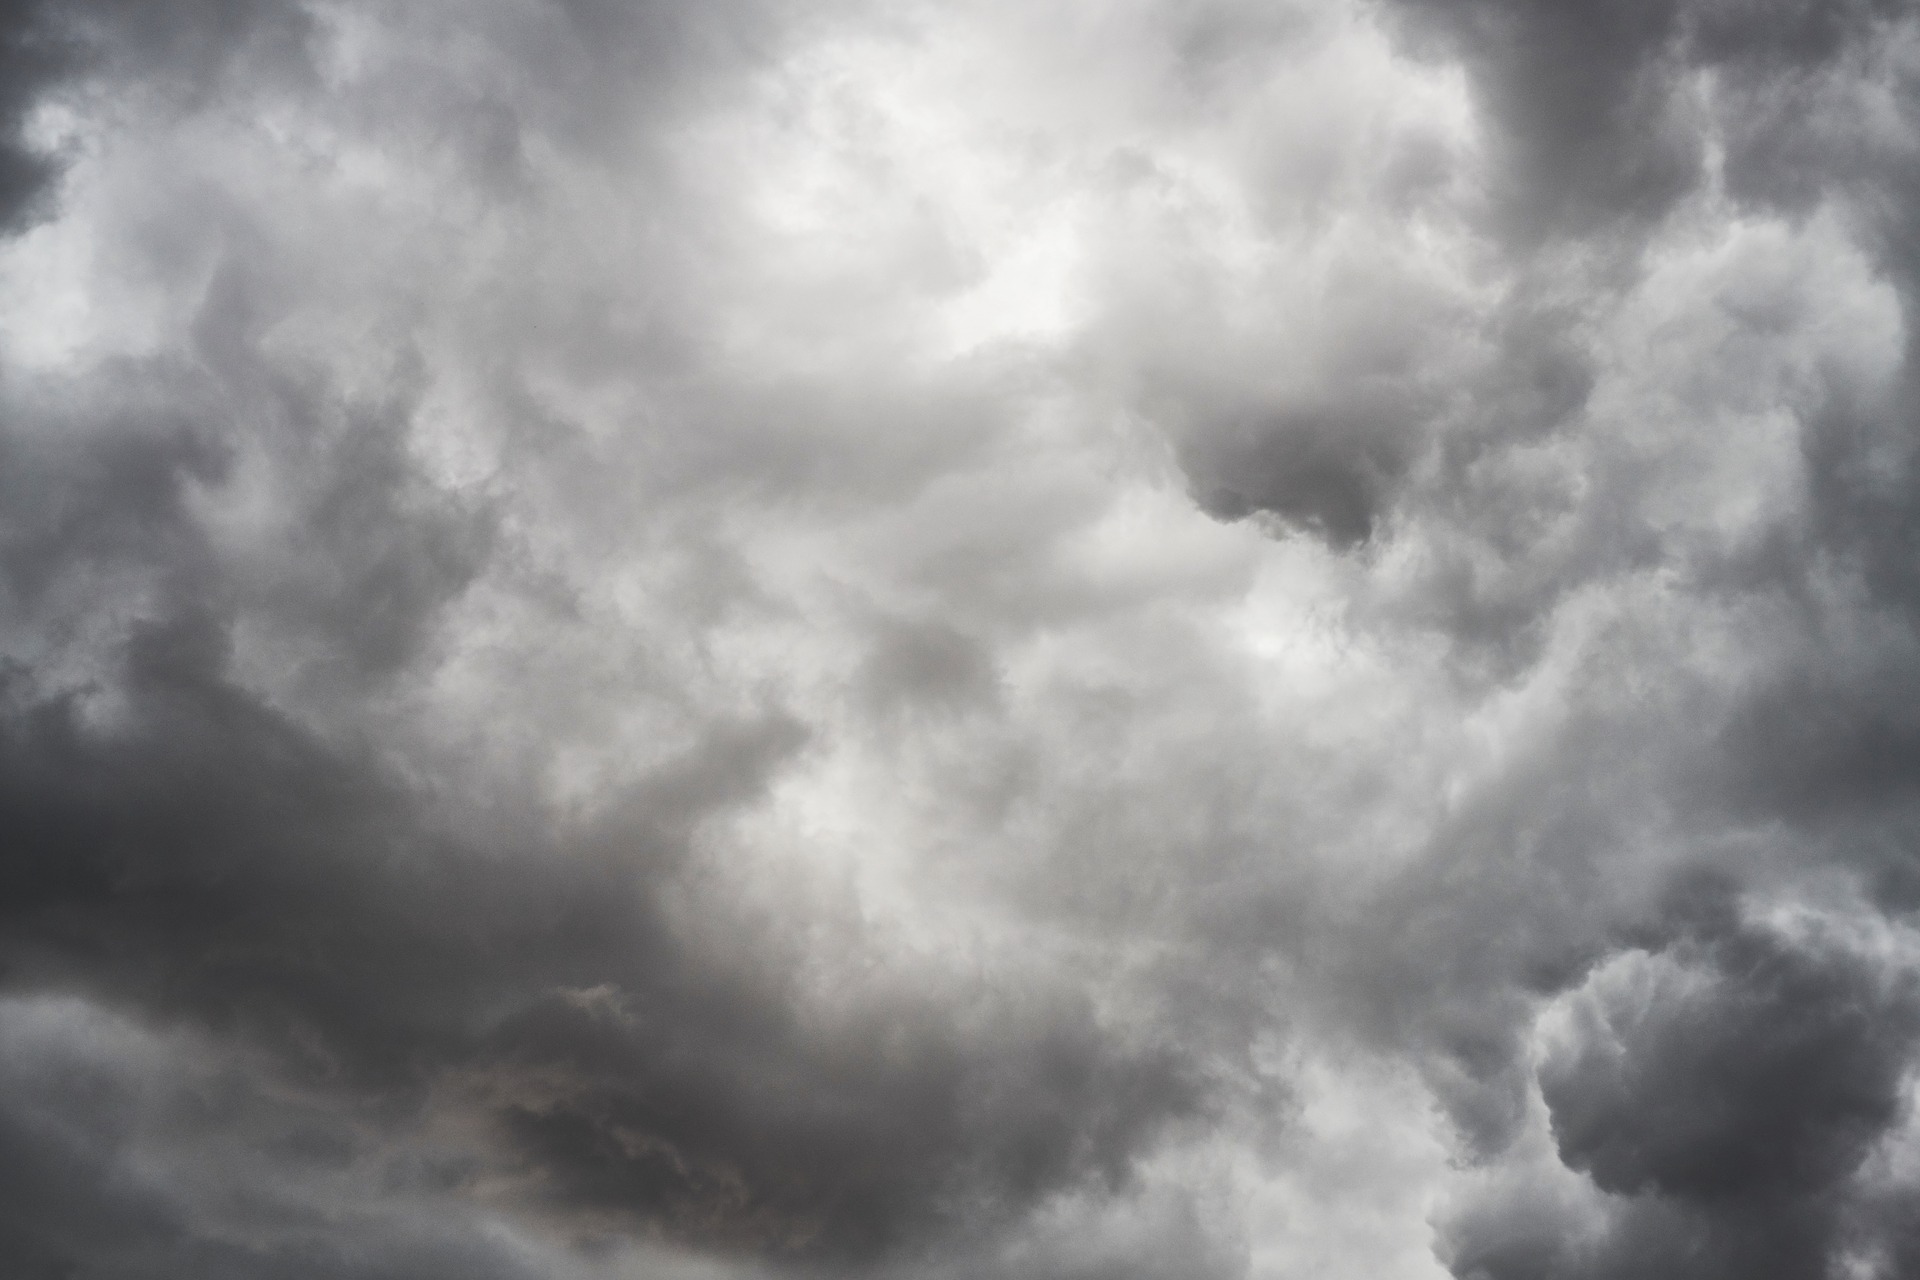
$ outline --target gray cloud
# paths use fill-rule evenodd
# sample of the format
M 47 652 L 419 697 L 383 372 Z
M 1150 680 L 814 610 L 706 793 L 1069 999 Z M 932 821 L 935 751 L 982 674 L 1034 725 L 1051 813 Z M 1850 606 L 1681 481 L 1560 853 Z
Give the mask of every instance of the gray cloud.
M 1914 680 L 1914 20 L 1895 4 L 1581 4 L 826 6 L 799 18 L 762 5 L 97 3 L 0 12 L 0 1078 L 0 1267 L 31 1276 L 1238 1276 L 1571 1277 L 1904 1275 L 1915 1260 Z
M 1886 1226 L 1859 1212 L 1873 1197 L 1860 1191 L 1863 1164 L 1900 1118 L 1914 1032 L 1910 973 L 1890 973 L 1872 959 L 1837 949 L 1835 938 L 1790 939 L 1735 917 L 1722 885 L 1710 881 L 1682 893 L 1648 949 L 1625 952 L 1585 984 L 1537 1069 L 1557 1157 L 1602 1192 L 1599 1231 L 1541 1232 L 1538 1205 L 1492 1202 L 1455 1226 L 1451 1246 L 1456 1272 L 1468 1275 L 1798 1275 L 1822 1273 L 1837 1257 L 1889 1258 Z

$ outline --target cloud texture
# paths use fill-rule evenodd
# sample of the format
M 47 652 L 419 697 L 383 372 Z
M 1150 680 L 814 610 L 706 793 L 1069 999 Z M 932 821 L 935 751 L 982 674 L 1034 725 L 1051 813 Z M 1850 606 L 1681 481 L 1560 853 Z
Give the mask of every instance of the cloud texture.
M 1596 1280 L 1903 1277 L 1920 1266 L 1920 346 L 1920 15 L 1896 0 L 1163 0 L 772 5 L 753 0 L 6 0 L 0 3 L 0 1271 L 34 1280 L 816 1278 Z

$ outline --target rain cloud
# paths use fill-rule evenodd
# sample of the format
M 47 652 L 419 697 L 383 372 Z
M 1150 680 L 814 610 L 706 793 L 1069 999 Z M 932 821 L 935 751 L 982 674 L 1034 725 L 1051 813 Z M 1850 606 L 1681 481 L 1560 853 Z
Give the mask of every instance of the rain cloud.
M 6 0 L 0 3 L 0 1272 L 33 1280 L 811 1278 L 1590 1280 L 1904 1277 L 1920 1266 L 1920 366 L 1920 14 L 1893 0 L 1167 0 L 773 5 L 754 0 Z

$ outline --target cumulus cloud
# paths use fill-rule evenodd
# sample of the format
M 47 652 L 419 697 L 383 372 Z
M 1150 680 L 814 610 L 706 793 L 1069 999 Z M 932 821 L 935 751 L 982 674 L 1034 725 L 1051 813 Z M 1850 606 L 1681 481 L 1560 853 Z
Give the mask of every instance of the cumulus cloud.
M 1903 1276 L 1920 1259 L 1917 946 L 1914 342 L 1918 24 L 1902 5 L 1754 0 L 834 5 L 33 0 L 0 6 L 0 1223 L 0 1270 L 35 1277 L 1294 1277 Z

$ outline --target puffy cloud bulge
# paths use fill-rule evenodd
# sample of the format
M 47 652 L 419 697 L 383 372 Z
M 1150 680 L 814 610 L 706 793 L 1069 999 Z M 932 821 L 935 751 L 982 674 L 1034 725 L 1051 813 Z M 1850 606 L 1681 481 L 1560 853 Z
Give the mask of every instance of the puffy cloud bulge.
M 0 1271 L 37 1280 L 212 1280 L 1346 1277 L 1481 1280 L 1898 1277 L 1920 1270 L 1920 435 L 1920 256 L 1920 15 L 1896 0 L 1159 0 L 773 5 L 754 0 L 5 0 L 0 41 Z

